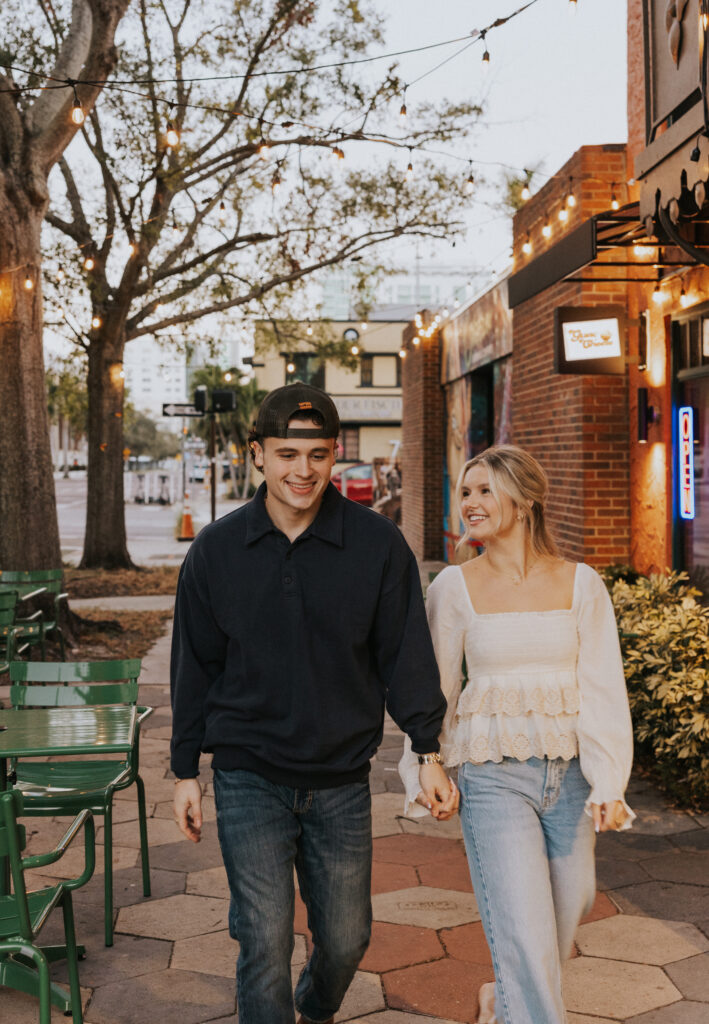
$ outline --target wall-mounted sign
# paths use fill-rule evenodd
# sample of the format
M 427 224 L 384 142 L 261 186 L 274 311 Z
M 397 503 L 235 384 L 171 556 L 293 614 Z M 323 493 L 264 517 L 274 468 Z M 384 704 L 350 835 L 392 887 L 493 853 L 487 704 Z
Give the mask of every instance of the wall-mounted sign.
M 344 396 L 332 395 L 333 399 L 337 408 L 340 419 L 344 422 L 391 422 L 400 423 L 402 416 L 402 396 Z
M 694 449 L 693 412 L 692 407 L 681 407 L 679 411 L 678 452 L 679 508 L 681 517 L 686 520 L 692 520 L 695 516 L 694 477 Z
M 622 306 L 596 306 L 592 307 L 558 307 L 555 311 L 555 373 L 588 374 L 623 375 L 625 366 L 624 352 L 625 348 L 626 315 Z

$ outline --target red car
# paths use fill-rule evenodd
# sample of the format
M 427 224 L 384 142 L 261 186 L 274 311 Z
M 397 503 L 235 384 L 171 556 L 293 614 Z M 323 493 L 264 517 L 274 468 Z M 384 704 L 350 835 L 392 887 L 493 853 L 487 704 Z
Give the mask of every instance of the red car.
M 351 466 L 332 475 L 331 480 L 335 487 L 346 497 L 358 503 L 371 507 L 373 503 L 373 472 L 371 464 L 360 464 Z

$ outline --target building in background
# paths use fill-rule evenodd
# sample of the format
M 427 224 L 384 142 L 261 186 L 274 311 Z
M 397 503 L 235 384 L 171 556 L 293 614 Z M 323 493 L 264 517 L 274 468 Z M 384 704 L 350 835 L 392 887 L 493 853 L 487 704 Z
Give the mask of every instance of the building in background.
M 392 321 L 409 319 L 421 308 L 432 308 L 449 304 L 451 309 L 468 299 L 473 291 L 469 269 L 457 264 L 427 264 L 417 255 L 413 267 L 384 277 L 369 297 L 376 310 L 369 316 Z M 321 280 L 320 315 L 327 320 L 346 320 L 357 316 L 356 270 L 346 265 L 328 272 Z
M 177 432 L 181 431 L 182 421 L 176 418 L 162 418 L 162 403 L 176 402 L 181 403 L 187 402 L 187 370 L 185 354 L 174 348 L 163 346 L 152 338 L 145 336 L 126 344 L 123 364 L 124 378 L 129 400 L 135 408 L 160 424 L 162 428 Z

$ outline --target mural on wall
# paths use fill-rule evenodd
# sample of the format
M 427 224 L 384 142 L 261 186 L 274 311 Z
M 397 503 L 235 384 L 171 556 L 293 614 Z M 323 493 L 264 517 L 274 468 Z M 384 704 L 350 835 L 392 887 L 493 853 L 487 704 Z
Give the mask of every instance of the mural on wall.
M 448 562 L 455 561 L 455 545 L 461 533 L 461 526 L 456 509 L 455 490 L 460 471 L 467 460 L 494 443 L 510 442 L 512 358 L 512 318 L 508 307 L 506 282 L 502 282 L 445 325 L 442 331 L 442 380 L 446 401 L 446 444 L 444 474 L 444 556 Z

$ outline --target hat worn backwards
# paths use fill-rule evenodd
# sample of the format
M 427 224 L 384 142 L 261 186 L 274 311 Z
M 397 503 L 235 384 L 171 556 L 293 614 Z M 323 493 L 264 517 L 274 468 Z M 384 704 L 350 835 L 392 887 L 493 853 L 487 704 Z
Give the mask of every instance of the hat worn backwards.
M 258 437 L 295 438 L 337 438 L 340 428 L 339 416 L 334 402 L 324 391 L 311 385 L 299 382 L 282 386 L 270 392 L 261 404 L 253 431 Z M 323 420 L 322 426 L 302 428 L 288 426 L 289 421 L 295 414 L 309 412 L 317 413 Z

